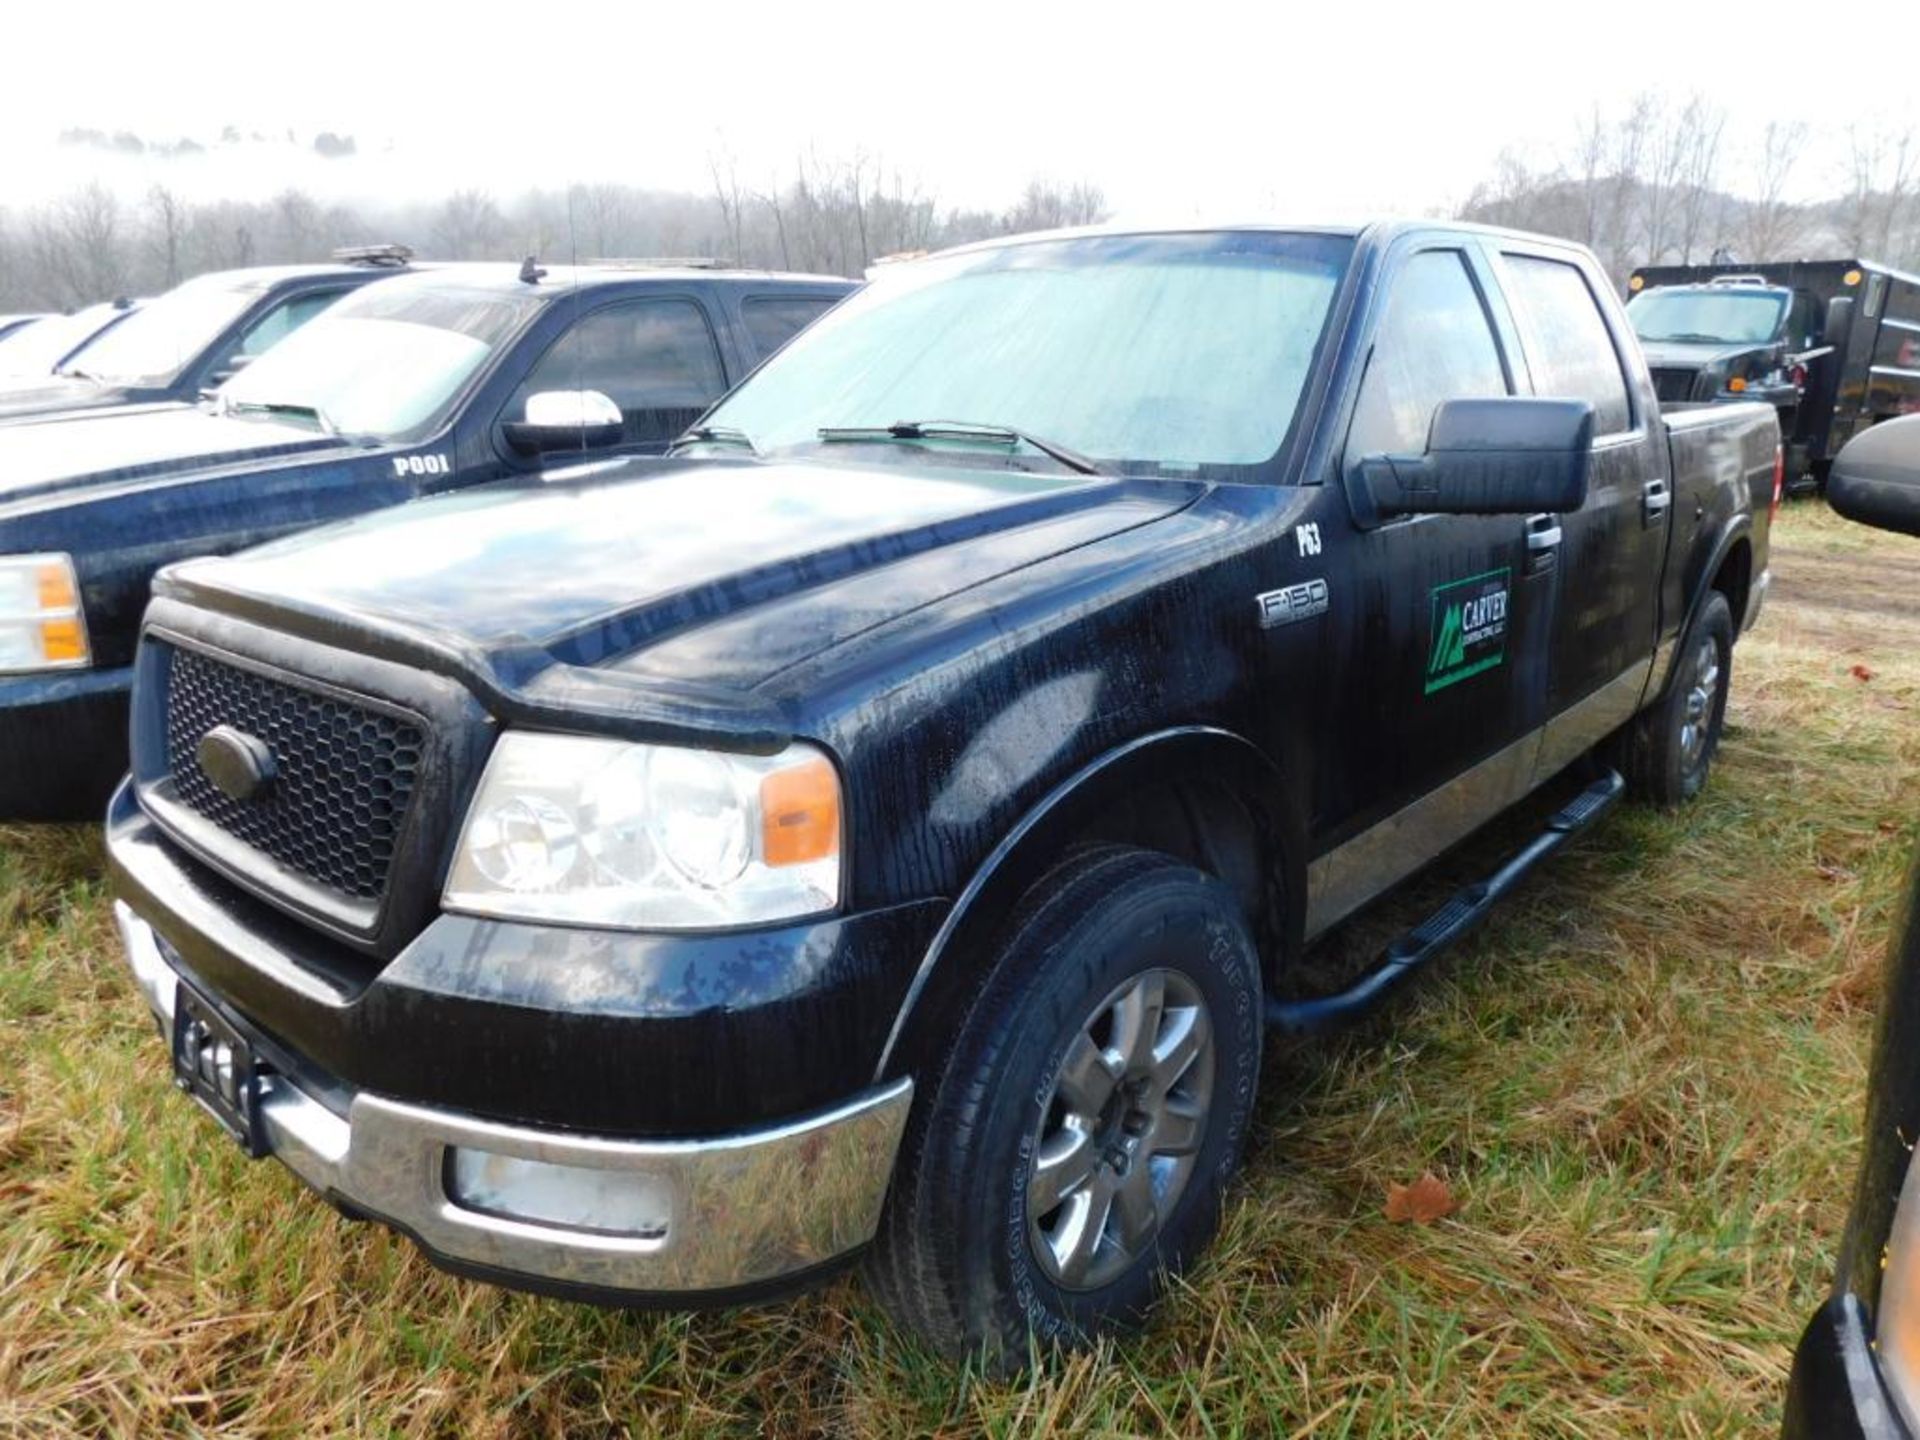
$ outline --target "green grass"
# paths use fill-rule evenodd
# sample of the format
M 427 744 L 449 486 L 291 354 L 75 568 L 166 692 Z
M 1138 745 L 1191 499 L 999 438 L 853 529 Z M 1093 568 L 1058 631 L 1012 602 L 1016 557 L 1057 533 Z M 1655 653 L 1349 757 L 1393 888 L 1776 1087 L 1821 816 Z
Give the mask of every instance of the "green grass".
M 1415 990 L 1362 1030 L 1273 1057 L 1251 1150 L 1216 1246 L 1143 1334 L 1010 1385 L 958 1375 L 895 1334 L 853 1280 L 778 1308 L 707 1315 L 632 1316 L 509 1294 L 437 1274 L 396 1237 L 340 1220 L 273 1165 L 252 1165 L 168 1086 L 161 1045 L 116 956 L 96 841 L 87 832 L 0 832 L 0 1433 L 373 1435 L 939 1434 L 1704 1435 L 1765 1433 L 1774 1428 L 1793 1341 L 1824 1288 L 1849 1197 L 1878 967 L 1920 800 L 1920 543 L 1875 536 L 1801 505 L 1782 520 L 1769 613 L 1739 652 L 1723 762 L 1702 802 L 1679 816 L 1623 810 L 1549 867 Z M 1429 1228 L 1386 1223 L 1384 1191 L 1431 1168 L 1451 1183 L 1462 1208 Z M 1448 860 L 1426 888 L 1486 867 L 1490 841 Z M 1330 947 L 1417 917 L 1416 892 Z

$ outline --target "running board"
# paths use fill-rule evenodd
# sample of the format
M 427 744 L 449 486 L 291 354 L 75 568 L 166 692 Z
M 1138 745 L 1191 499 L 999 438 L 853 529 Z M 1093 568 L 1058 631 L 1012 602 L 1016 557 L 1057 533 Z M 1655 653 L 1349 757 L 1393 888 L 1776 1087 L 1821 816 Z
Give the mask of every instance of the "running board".
M 1610 771 L 1555 812 L 1543 830 L 1490 878 L 1463 888 L 1432 915 L 1389 945 L 1377 965 L 1346 989 L 1331 995 L 1299 1000 L 1267 1000 L 1266 1023 L 1286 1033 L 1305 1034 L 1325 1029 L 1368 1012 L 1392 989 L 1478 925 L 1496 903 L 1516 887 L 1529 871 L 1610 810 L 1624 791 L 1624 781 L 1618 772 Z

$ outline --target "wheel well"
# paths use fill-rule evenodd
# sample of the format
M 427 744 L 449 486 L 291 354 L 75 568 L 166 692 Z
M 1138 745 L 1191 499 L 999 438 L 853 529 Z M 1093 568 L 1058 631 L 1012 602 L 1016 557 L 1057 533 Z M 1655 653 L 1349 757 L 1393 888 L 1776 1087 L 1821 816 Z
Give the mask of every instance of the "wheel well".
M 1722 561 L 1711 582 L 1710 588 L 1718 591 L 1726 597 L 1731 612 L 1736 636 L 1744 624 L 1750 587 L 1752 558 L 1750 544 L 1744 538 L 1736 543 Z
M 1284 903 L 1283 866 L 1262 822 L 1242 797 L 1226 784 L 1200 776 L 1181 775 L 1128 792 L 1101 809 L 1070 840 L 1067 849 L 1089 844 L 1121 844 L 1165 853 L 1218 878 L 1234 892 L 1259 947 L 1269 977 L 1277 971 L 1287 929 Z
M 1162 852 L 1220 878 L 1239 900 L 1271 984 L 1295 955 L 1304 915 L 1304 857 L 1281 791 L 1280 774 L 1249 743 L 1218 731 L 1192 744 L 1148 744 L 1111 765 L 1092 767 L 1022 822 L 970 882 L 928 955 L 897 1019 L 877 1079 L 907 1073 L 937 1053 L 996 959 L 1000 937 L 1026 897 L 1062 860 L 1090 845 L 1119 844 Z

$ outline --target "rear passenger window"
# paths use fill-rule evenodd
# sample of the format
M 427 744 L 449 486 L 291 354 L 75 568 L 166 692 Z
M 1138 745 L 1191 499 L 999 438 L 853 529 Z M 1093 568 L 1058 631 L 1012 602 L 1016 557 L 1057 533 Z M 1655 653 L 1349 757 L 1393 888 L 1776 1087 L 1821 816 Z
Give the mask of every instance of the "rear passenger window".
M 810 324 L 834 304 L 837 300 L 794 297 L 760 297 L 744 300 L 742 307 L 742 315 L 756 358 L 765 358 L 783 345 L 796 333 Z
M 720 355 L 704 312 L 694 303 L 681 300 L 627 302 L 596 310 L 580 320 L 542 357 L 509 406 L 509 416 L 522 415 L 527 396 L 543 391 L 585 389 L 599 391 L 612 399 L 622 412 L 624 444 L 655 444 L 673 440 L 727 388 Z
M 333 304 L 347 292 L 343 289 L 303 294 L 286 301 L 267 313 L 246 332 L 238 348 L 238 353 L 253 357 L 263 354 Z
M 1631 415 L 1626 384 L 1612 338 L 1584 277 L 1576 266 L 1542 258 L 1509 254 L 1504 257 L 1532 338 L 1530 357 L 1535 392 L 1542 397 L 1588 399 L 1594 407 L 1596 436 L 1629 430 Z
M 1386 314 L 1377 333 L 1346 447 L 1349 465 L 1372 453 L 1418 454 L 1424 452 L 1435 408 L 1446 399 L 1506 396 L 1509 388 L 1485 308 L 1460 251 L 1440 250 L 1415 254 L 1395 279 Z

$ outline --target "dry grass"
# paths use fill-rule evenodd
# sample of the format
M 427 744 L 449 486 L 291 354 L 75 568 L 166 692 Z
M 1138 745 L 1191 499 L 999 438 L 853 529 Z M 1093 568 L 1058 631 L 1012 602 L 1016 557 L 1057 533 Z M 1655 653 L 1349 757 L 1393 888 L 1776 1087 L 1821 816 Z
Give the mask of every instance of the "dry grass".
M 114 955 L 93 839 L 80 832 L 0 835 L 0 1432 L 433 1435 L 898 1434 L 1720 1435 L 1772 1430 L 1796 1330 L 1818 1300 L 1845 1214 L 1879 957 L 1920 793 L 1920 543 L 1877 537 L 1801 505 L 1782 522 L 1770 613 L 1740 650 L 1724 762 L 1703 802 L 1680 817 L 1623 811 L 1544 873 L 1418 990 L 1364 1030 L 1274 1059 L 1251 1155 L 1216 1248 L 1146 1334 L 1010 1387 L 957 1376 L 895 1335 L 853 1281 L 778 1309 L 705 1316 L 630 1316 L 508 1294 L 438 1275 L 393 1236 L 339 1220 L 272 1165 L 252 1165 L 169 1090 L 160 1046 Z M 1384 1191 L 1433 1167 L 1465 1202 L 1432 1228 L 1386 1224 Z M 1448 865 L 1471 872 L 1489 858 L 1467 852 Z

